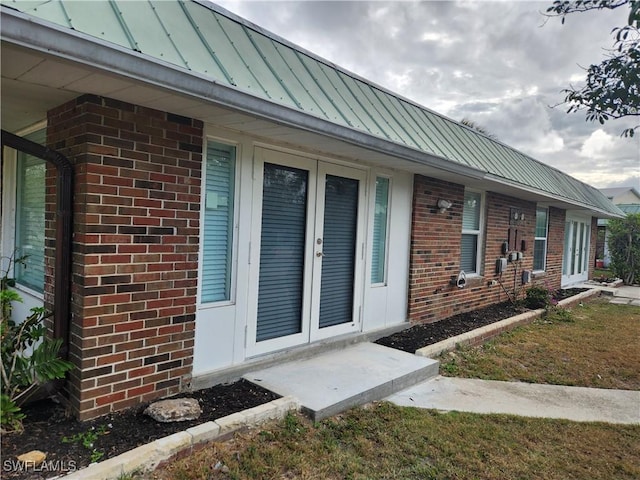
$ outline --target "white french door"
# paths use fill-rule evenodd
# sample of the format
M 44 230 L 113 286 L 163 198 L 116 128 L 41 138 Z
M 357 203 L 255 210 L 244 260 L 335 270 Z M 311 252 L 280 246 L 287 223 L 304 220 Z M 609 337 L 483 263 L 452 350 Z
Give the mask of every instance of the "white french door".
M 564 252 L 563 259 L 562 279 L 561 284 L 565 286 L 588 280 L 588 269 L 590 241 L 590 220 L 575 217 L 567 216 L 565 223 Z
M 365 171 L 257 147 L 255 158 L 255 194 L 251 248 L 251 286 L 250 290 L 247 352 L 250 356 L 269 352 L 333 336 L 361 330 L 361 316 L 364 246 Z

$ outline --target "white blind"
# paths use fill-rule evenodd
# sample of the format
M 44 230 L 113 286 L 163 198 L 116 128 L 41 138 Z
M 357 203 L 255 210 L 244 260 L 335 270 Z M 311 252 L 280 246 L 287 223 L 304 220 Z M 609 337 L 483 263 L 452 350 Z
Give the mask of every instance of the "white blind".
M 463 210 L 462 229 L 465 230 L 478 231 L 480 227 L 481 194 L 474 192 L 465 192 Z
M 465 192 L 463 208 L 461 247 L 461 269 L 468 273 L 476 273 L 478 268 L 478 251 L 480 231 L 481 205 L 482 197 L 480 193 L 474 192 Z
M 388 212 L 389 178 L 377 177 L 376 180 L 375 205 L 373 229 L 373 241 L 372 258 L 371 283 L 381 283 L 385 282 L 386 255 Z
M 45 186 L 46 162 L 23 152 L 18 153 L 17 163 L 16 233 L 15 238 L 16 256 L 27 256 L 24 264 L 16 264 L 16 281 L 38 292 L 44 292 L 44 259 L 45 237 Z M 32 134 L 26 137 L 30 140 L 43 144 L 45 140 L 45 129 Z
M 235 163 L 235 147 L 212 142 L 207 144 L 207 154 L 205 176 L 204 232 L 203 239 L 202 279 L 201 302 L 206 303 L 231 300 L 231 285 L 234 207 Z
M 546 253 L 548 216 L 547 209 L 541 208 L 536 209 L 536 225 L 534 246 L 533 259 L 533 266 L 534 270 L 544 270 L 545 268 Z

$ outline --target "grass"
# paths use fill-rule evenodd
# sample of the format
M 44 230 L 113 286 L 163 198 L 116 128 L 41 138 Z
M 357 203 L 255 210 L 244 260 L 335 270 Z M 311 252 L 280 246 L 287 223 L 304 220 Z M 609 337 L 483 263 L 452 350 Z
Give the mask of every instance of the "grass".
M 462 348 L 441 356 L 441 375 L 536 383 L 633 390 L 640 390 L 640 349 L 637 344 L 640 337 L 640 307 L 610 304 L 603 298 L 572 308 L 569 318 L 563 310 L 539 320 L 528 326 L 520 327 L 478 347 Z
M 298 414 L 290 414 L 284 420 L 236 436 L 230 441 L 212 444 L 145 477 L 164 480 L 237 479 L 417 479 L 494 480 L 543 478 L 547 480 L 585 479 L 622 480 L 640 478 L 640 426 L 574 422 L 562 420 L 451 412 L 447 413 L 396 406 L 383 402 L 352 410 L 316 424 Z M 443 365 L 442 371 L 462 376 L 613 388 L 639 389 L 640 382 L 637 367 L 640 362 L 637 341 L 640 336 L 640 308 L 595 301 L 581 307 L 575 307 L 570 315 L 559 312 L 529 326 L 516 329 L 483 346 L 454 352 Z
M 315 424 L 296 414 L 289 415 L 285 420 L 261 430 L 238 436 L 226 443 L 216 443 L 155 473 L 154 478 L 182 480 L 211 479 L 471 479 L 495 480 L 543 478 L 549 480 L 584 479 L 640 479 L 640 427 L 524 418 L 502 415 L 482 415 L 452 412 L 448 413 L 397 407 L 388 403 L 378 403 L 365 408 L 359 408 Z

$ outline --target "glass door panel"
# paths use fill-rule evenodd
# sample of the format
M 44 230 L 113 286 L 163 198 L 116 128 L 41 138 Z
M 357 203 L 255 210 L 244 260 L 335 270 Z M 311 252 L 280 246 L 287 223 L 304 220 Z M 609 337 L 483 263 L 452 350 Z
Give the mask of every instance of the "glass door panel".
M 360 327 L 361 298 L 363 293 L 364 259 L 364 217 L 366 171 L 269 150 L 257 148 L 256 153 L 256 175 L 252 242 L 250 266 L 252 291 L 249 298 L 247 348 L 250 355 L 256 355 L 355 331 Z
M 264 167 L 259 282 L 256 341 L 261 341 L 293 334 L 301 332 L 304 275 L 305 257 L 308 171 L 266 163 Z
M 320 328 L 346 323 L 353 321 L 353 306 L 356 242 L 357 234 L 359 180 L 327 175 L 325 185 L 324 218 L 322 241 L 321 286 L 320 291 L 319 324 Z

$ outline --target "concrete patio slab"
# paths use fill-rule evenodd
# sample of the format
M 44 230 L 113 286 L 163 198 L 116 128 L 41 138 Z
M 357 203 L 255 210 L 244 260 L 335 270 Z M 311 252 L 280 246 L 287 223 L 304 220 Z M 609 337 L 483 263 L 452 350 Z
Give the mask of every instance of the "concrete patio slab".
M 489 414 L 490 413 L 508 414 L 533 417 L 556 418 L 577 421 L 597 421 L 622 424 L 640 424 L 640 392 L 632 391 L 520 383 L 444 377 L 439 376 L 433 380 L 414 386 L 390 396 L 386 399 L 397 405 L 451 411 L 458 411 Z
M 438 375 L 438 362 L 429 358 L 419 357 L 408 353 L 371 343 L 361 343 L 336 351 L 329 352 L 301 361 L 289 362 L 246 374 L 245 379 L 281 395 L 291 395 L 297 397 L 303 410 L 310 414 L 313 420 L 319 420 L 338 413 L 352 407 L 383 398 L 403 389 Z

